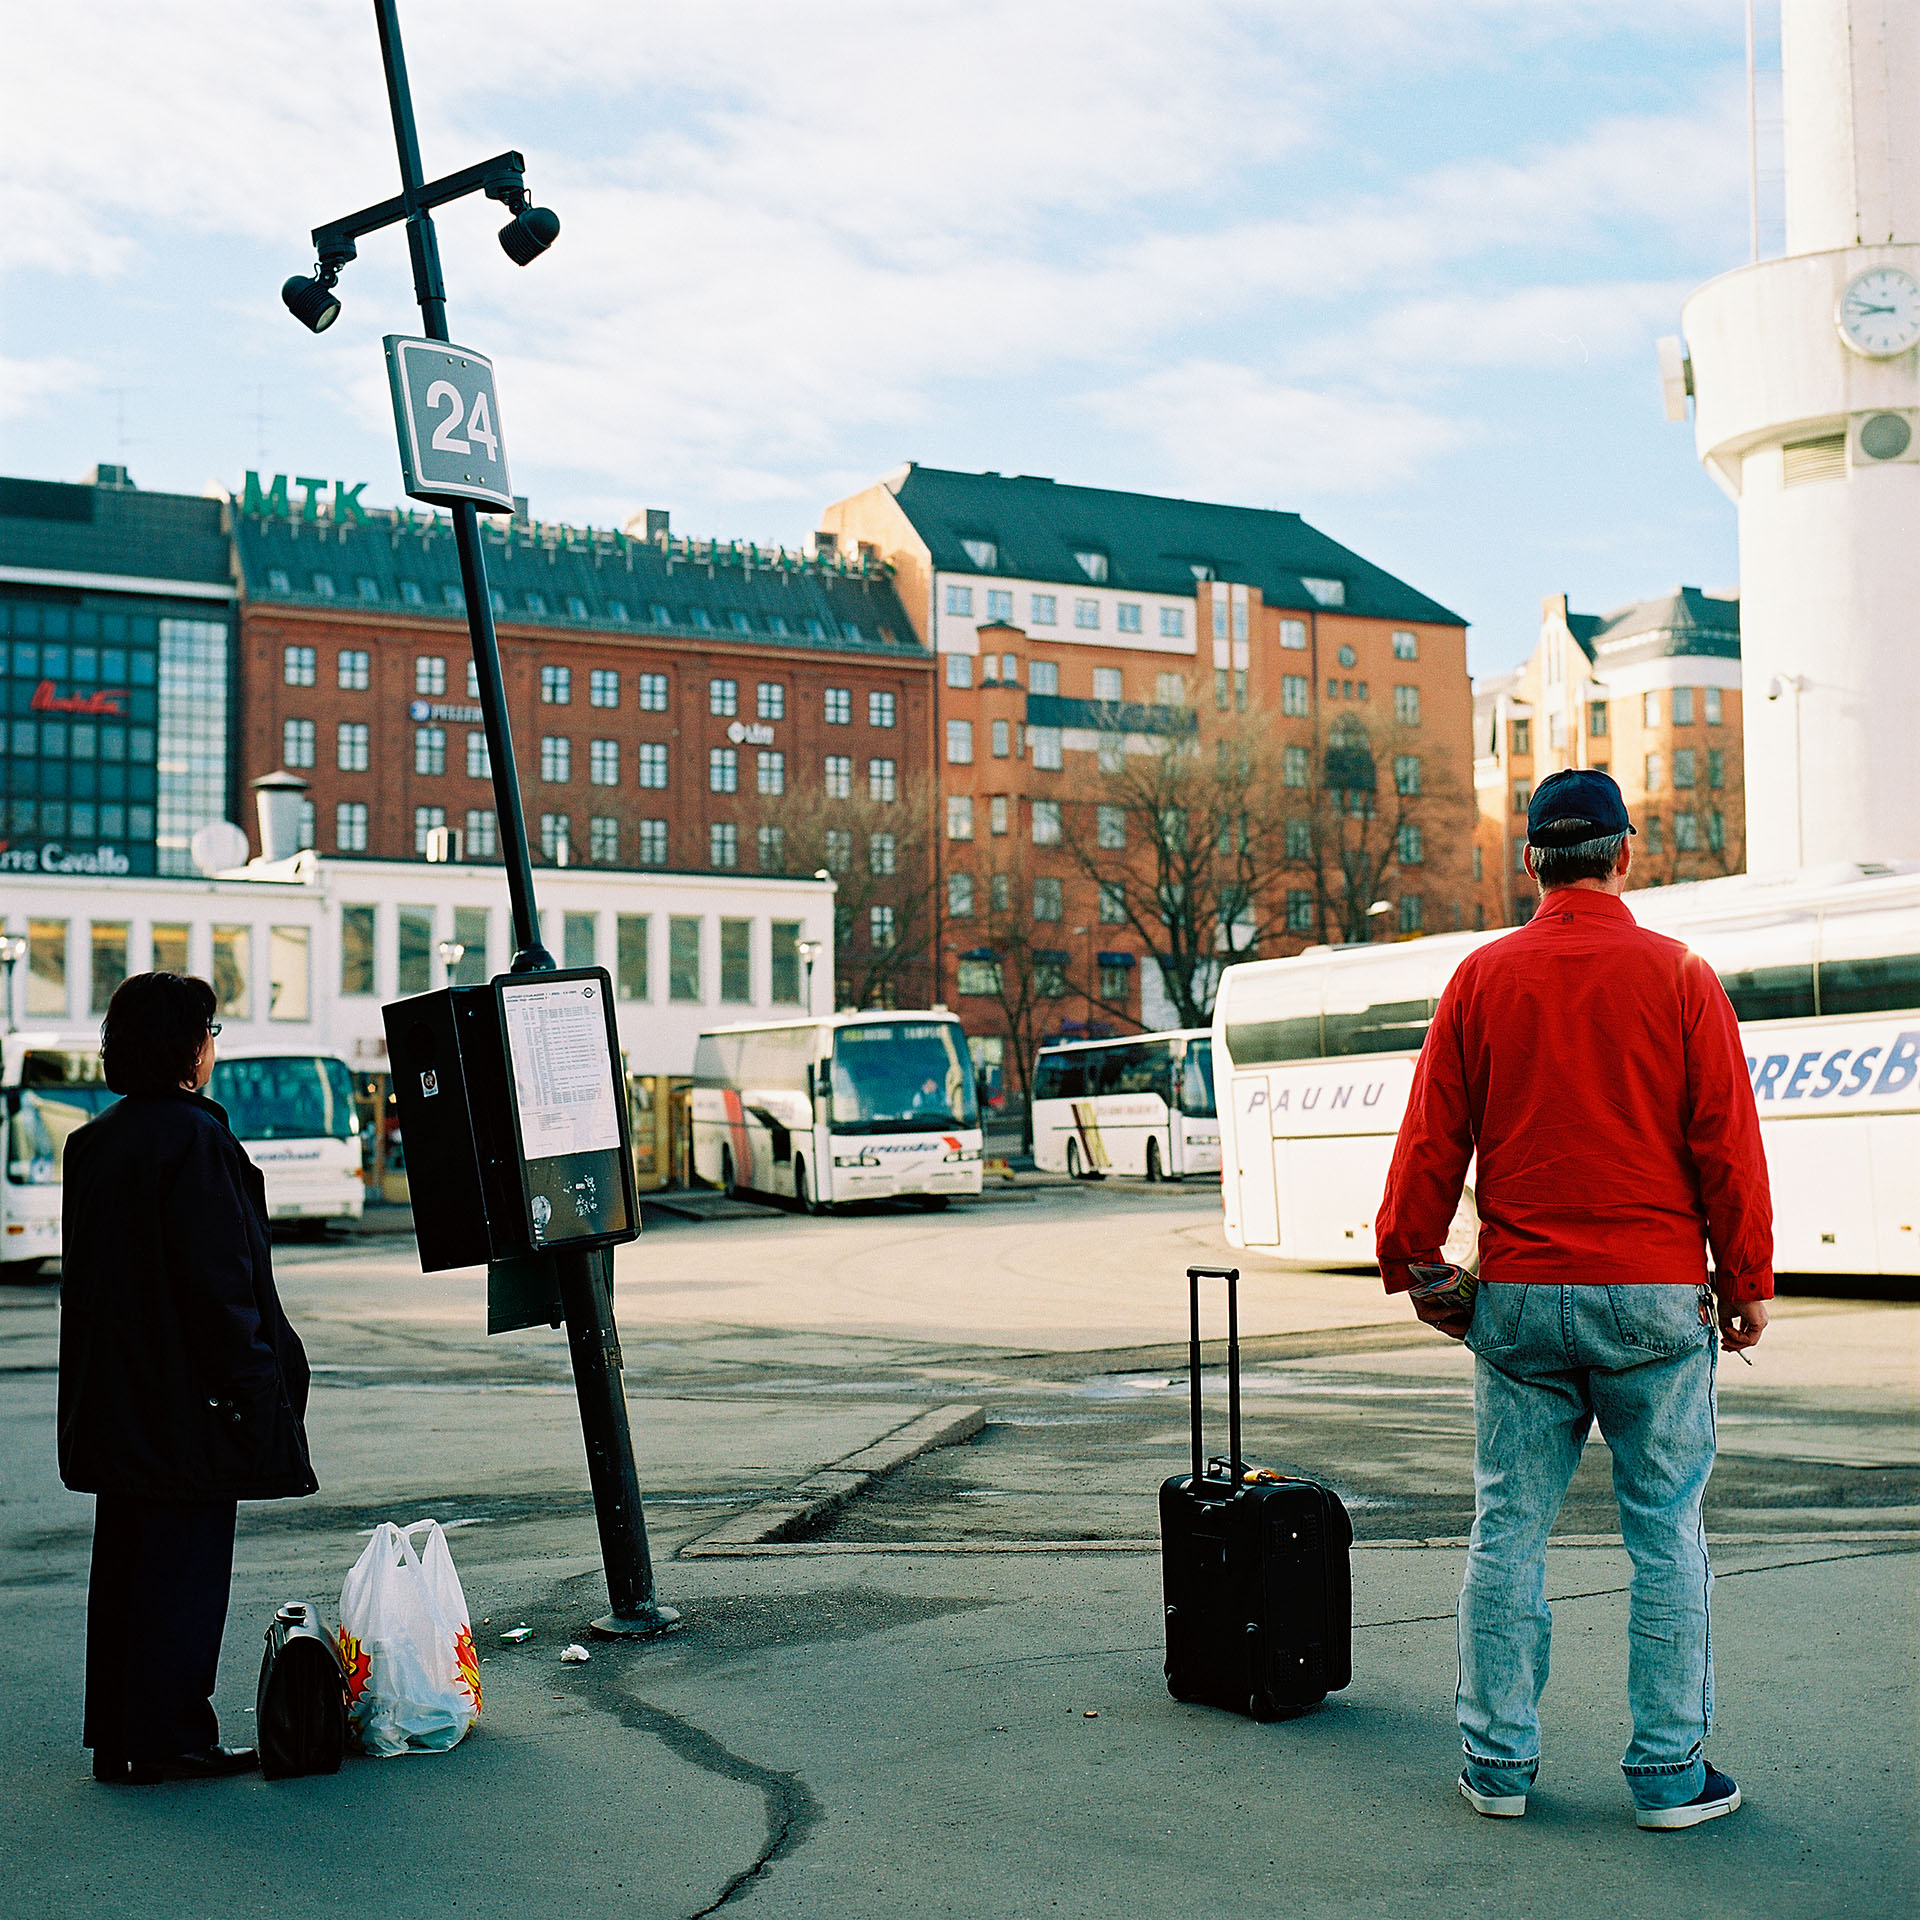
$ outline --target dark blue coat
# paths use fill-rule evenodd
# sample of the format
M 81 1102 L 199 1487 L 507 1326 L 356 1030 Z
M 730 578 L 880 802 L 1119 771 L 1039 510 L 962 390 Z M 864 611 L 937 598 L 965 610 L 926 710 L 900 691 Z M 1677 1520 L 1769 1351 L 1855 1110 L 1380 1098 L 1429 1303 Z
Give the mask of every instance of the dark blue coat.
M 284 1315 L 273 1281 L 263 1179 L 230 1131 L 222 1107 L 200 1095 L 184 1091 L 127 1097 L 70 1136 L 65 1149 L 58 1440 L 61 1477 L 73 1490 L 184 1502 L 300 1496 L 316 1491 L 303 1424 L 310 1375 L 303 1347 Z

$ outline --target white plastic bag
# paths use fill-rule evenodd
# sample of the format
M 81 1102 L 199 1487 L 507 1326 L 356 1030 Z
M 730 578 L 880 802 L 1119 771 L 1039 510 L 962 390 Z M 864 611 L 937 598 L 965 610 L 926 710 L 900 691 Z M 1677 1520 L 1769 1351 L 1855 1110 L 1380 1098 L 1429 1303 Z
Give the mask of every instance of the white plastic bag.
M 481 1713 L 481 1687 L 467 1606 L 442 1527 L 428 1518 L 403 1528 L 388 1522 L 380 1526 L 342 1585 L 338 1647 L 349 1678 L 349 1722 L 363 1752 L 384 1757 L 410 1752 L 444 1752 L 456 1745 Z M 413 1538 L 424 1533 L 424 1546 L 417 1550 Z

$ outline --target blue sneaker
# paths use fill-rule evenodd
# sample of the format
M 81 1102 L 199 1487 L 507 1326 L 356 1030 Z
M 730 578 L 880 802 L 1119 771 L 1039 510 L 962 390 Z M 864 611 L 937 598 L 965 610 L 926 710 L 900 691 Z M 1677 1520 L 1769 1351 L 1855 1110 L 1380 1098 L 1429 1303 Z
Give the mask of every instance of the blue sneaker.
M 1491 1818 L 1515 1818 L 1523 1816 L 1526 1810 L 1527 1796 L 1525 1791 L 1516 1794 L 1492 1795 L 1479 1792 L 1470 1785 L 1467 1774 L 1464 1769 L 1458 1779 L 1459 1791 L 1476 1812 Z
M 1635 1818 L 1639 1828 L 1653 1830 L 1674 1830 L 1687 1828 L 1730 1813 L 1741 1806 L 1741 1796 L 1734 1779 L 1708 1766 L 1702 1791 L 1690 1802 L 1670 1807 L 1637 1808 Z

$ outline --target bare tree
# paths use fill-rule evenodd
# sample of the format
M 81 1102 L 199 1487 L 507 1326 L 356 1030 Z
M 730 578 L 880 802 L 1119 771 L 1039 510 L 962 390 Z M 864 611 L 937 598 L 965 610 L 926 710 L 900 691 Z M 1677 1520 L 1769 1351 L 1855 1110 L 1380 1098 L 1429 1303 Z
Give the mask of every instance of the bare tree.
M 845 798 L 793 793 L 759 797 L 753 855 L 762 871 L 803 875 L 825 870 L 836 879 L 836 1005 L 844 1009 L 925 1001 L 934 922 L 932 789 L 924 779 L 899 780 L 890 799 L 868 784 L 855 784 Z

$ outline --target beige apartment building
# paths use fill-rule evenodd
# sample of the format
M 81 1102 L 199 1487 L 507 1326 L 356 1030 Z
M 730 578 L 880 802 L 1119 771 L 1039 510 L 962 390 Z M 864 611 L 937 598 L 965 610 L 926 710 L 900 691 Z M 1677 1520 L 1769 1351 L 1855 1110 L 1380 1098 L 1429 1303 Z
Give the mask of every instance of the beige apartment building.
M 1539 643 L 1525 664 L 1505 675 L 1476 682 L 1474 693 L 1474 778 L 1478 812 L 1474 851 L 1477 925 L 1515 925 L 1531 916 L 1534 894 L 1521 862 L 1526 810 L 1535 786 L 1555 770 L 1589 767 L 1610 772 L 1621 787 L 1636 828 L 1636 885 L 1660 885 L 1744 871 L 1746 849 L 1739 604 L 1737 596 L 1684 587 L 1600 617 L 1571 611 L 1564 593 L 1545 598 Z

